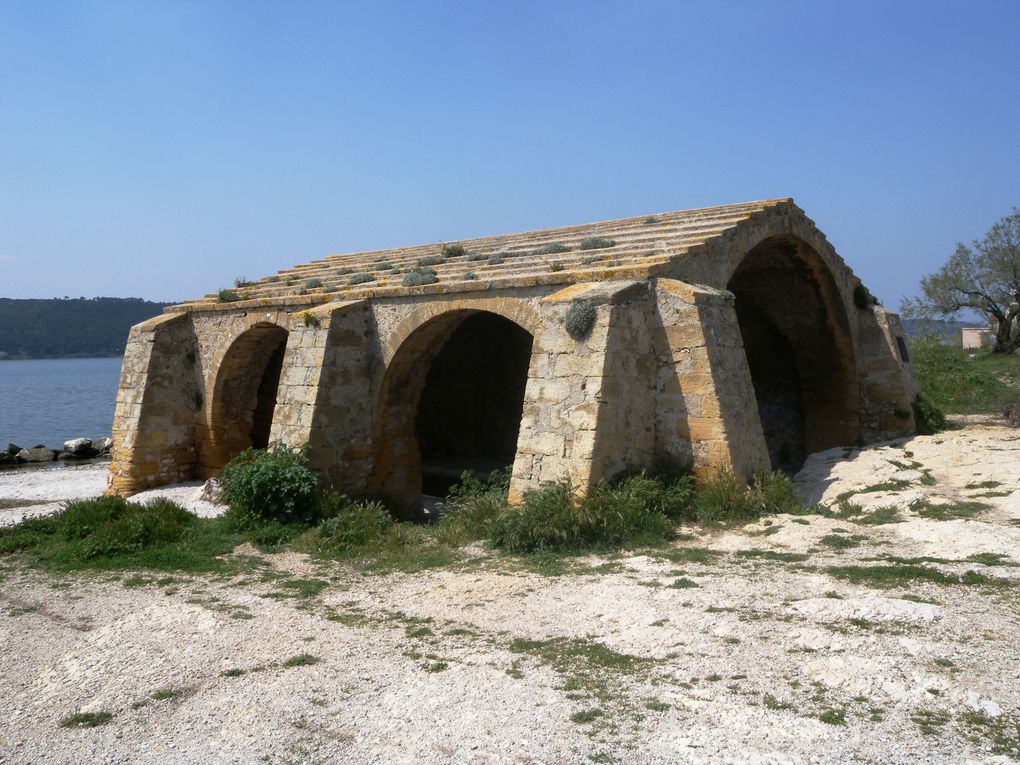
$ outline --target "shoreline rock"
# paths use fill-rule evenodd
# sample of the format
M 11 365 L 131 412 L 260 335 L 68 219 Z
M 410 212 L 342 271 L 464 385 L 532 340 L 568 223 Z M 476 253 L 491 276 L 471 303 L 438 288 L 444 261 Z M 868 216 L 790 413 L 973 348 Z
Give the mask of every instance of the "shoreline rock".
M 15 467 L 20 465 L 39 464 L 56 461 L 68 461 L 89 460 L 108 457 L 112 446 L 112 439 L 107 436 L 93 440 L 85 436 L 65 441 L 61 449 L 53 449 L 42 444 L 37 444 L 29 448 L 23 448 L 9 441 L 6 448 L 0 451 L 0 466 Z

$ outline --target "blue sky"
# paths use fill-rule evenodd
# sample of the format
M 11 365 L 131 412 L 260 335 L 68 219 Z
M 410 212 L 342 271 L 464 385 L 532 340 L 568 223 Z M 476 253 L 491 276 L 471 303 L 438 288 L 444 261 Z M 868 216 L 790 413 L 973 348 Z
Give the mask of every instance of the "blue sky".
M 952 252 L 954 241 L 976 238 L 1020 201 L 1020 3 L 1016 2 L 644 2 L 369 3 L 313 2 L 0 2 L 0 297 L 131 296 L 177 301 L 333 253 L 500 233 L 755 199 L 792 195 L 882 301 L 893 307 Z

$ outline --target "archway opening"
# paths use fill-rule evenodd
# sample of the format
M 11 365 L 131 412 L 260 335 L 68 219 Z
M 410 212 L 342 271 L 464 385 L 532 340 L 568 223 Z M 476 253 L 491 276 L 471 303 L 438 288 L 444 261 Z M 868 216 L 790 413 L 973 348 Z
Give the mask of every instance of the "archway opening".
M 816 252 L 800 240 L 789 237 L 774 237 L 761 242 L 744 257 L 727 286 L 736 298 L 736 311 L 772 468 L 795 473 L 811 453 L 836 446 L 857 444 L 859 437 L 858 382 L 848 319 L 833 277 Z
M 248 448 L 264 448 L 268 446 L 288 334 L 286 330 L 275 324 L 261 323 L 253 326 L 236 339 L 225 354 L 218 371 L 210 415 L 210 448 L 204 458 L 205 468 L 217 471 L 236 455 Z
M 387 368 L 376 410 L 375 438 L 378 445 L 372 482 L 373 490 L 410 507 L 420 507 L 423 494 L 443 498 L 465 470 L 486 477 L 491 471 L 512 465 L 515 457 L 531 355 L 532 335 L 516 322 L 491 312 L 463 308 L 436 316 L 415 329 L 400 345 Z

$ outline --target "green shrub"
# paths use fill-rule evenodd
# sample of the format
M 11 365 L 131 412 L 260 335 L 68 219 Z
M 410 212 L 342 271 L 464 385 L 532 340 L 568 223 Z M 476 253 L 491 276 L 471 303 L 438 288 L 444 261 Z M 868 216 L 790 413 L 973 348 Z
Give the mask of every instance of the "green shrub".
M 228 516 L 239 529 L 251 529 L 269 522 L 285 524 L 313 524 L 319 516 L 318 476 L 308 465 L 304 450 L 291 449 L 280 443 L 276 443 L 264 450 L 248 449 L 229 462 L 222 471 L 221 480 L 223 487 L 221 501 L 229 506 Z
M 441 264 L 443 262 L 443 258 L 439 256 L 428 256 L 417 259 L 416 264 L 419 267 L 428 267 Z
M 549 270 L 553 272 L 558 272 L 564 270 L 564 264 L 557 262 L 553 262 L 549 264 Z
M 912 403 L 916 432 L 921 435 L 930 435 L 946 429 L 947 423 L 946 414 L 921 392 L 917 392 Z
M 435 283 L 439 281 L 437 274 L 433 269 L 426 267 L 415 267 L 407 272 L 404 277 L 402 282 L 404 286 L 421 286 Z
M 479 275 L 473 271 L 469 271 L 464 274 L 463 278 L 466 280 L 477 280 Z
M 393 518 L 380 502 L 363 503 L 346 503 L 338 514 L 322 522 L 316 529 L 315 552 L 333 555 L 345 555 L 378 545 L 391 533 L 395 524 Z
M 393 264 L 387 261 L 379 261 L 373 265 L 373 269 L 379 271 L 393 270 L 394 267 Z
M 595 323 L 597 316 L 595 305 L 591 300 L 582 299 L 573 301 L 564 317 L 564 325 L 569 335 L 576 340 L 582 340 L 589 335 Z
M 756 471 L 749 487 L 742 483 L 728 470 L 719 470 L 700 486 L 694 505 L 694 518 L 702 525 L 720 527 L 738 525 L 755 521 L 765 516 L 783 513 L 790 514 L 804 514 L 810 512 L 818 512 L 820 508 L 807 506 L 797 497 L 792 480 L 781 472 Z
M 313 278 L 305 281 L 304 285 L 305 289 L 315 289 L 323 287 L 323 281 L 318 278 Z
M 445 244 L 442 248 L 441 253 L 443 258 L 451 258 L 463 256 L 467 254 L 466 248 L 460 244 Z
M 539 255 L 555 254 L 567 252 L 571 249 L 565 245 L 558 243 L 551 243 L 538 248 L 534 252 L 534 254 Z
M 218 293 L 217 298 L 219 303 L 227 303 L 240 301 L 242 298 L 235 290 L 229 289 L 221 289 Z
M 652 215 L 645 218 L 642 222 L 646 225 L 650 225 L 655 224 L 660 222 L 657 216 Z
M 493 545 L 510 552 L 526 553 L 543 551 L 562 552 L 611 548 L 623 545 L 658 544 L 672 536 L 676 520 L 688 514 L 693 491 L 693 482 L 686 477 L 669 480 L 639 474 L 626 477 L 613 484 L 598 484 L 584 499 L 576 498 L 568 482 L 551 483 L 525 492 L 520 506 L 507 508 L 487 522 L 488 536 Z
M 358 273 L 351 276 L 348 282 L 351 285 L 355 285 L 362 284 L 374 281 L 375 279 L 374 275 L 363 272 L 362 273 Z
M 596 236 L 597 237 L 589 237 L 582 240 L 579 246 L 581 250 L 601 249 L 613 247 L 616 244 L 614 240 L 608 238 Z
M 236 277 L 234 280 L 234 288 L 241 288 L 251 286 L 254 284 L 253 282 L 244 277 Z
M 504 258 L 501 253 L 497 253 L 488 257 L 486 262 L 490 265 L 498 265 L 504 263 Z

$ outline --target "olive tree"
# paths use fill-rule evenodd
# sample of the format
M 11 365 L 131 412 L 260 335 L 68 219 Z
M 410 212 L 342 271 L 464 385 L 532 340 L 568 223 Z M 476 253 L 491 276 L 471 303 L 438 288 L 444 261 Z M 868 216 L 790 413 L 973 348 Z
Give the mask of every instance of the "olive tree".
M 1013 207 L 1013 212 L 994 224 L 982 240 L 974 240 L 969 246 L 958 242 L 955 252 L 939 270 L 921 279 L 921 297 L 902 301 L 901 310 L 907 316 L 952 318 L 963 311 L 974 311 L 984 316 L 995 330 L 994 352 L 1008 354 L 1020 347 L 1020 211 Z

